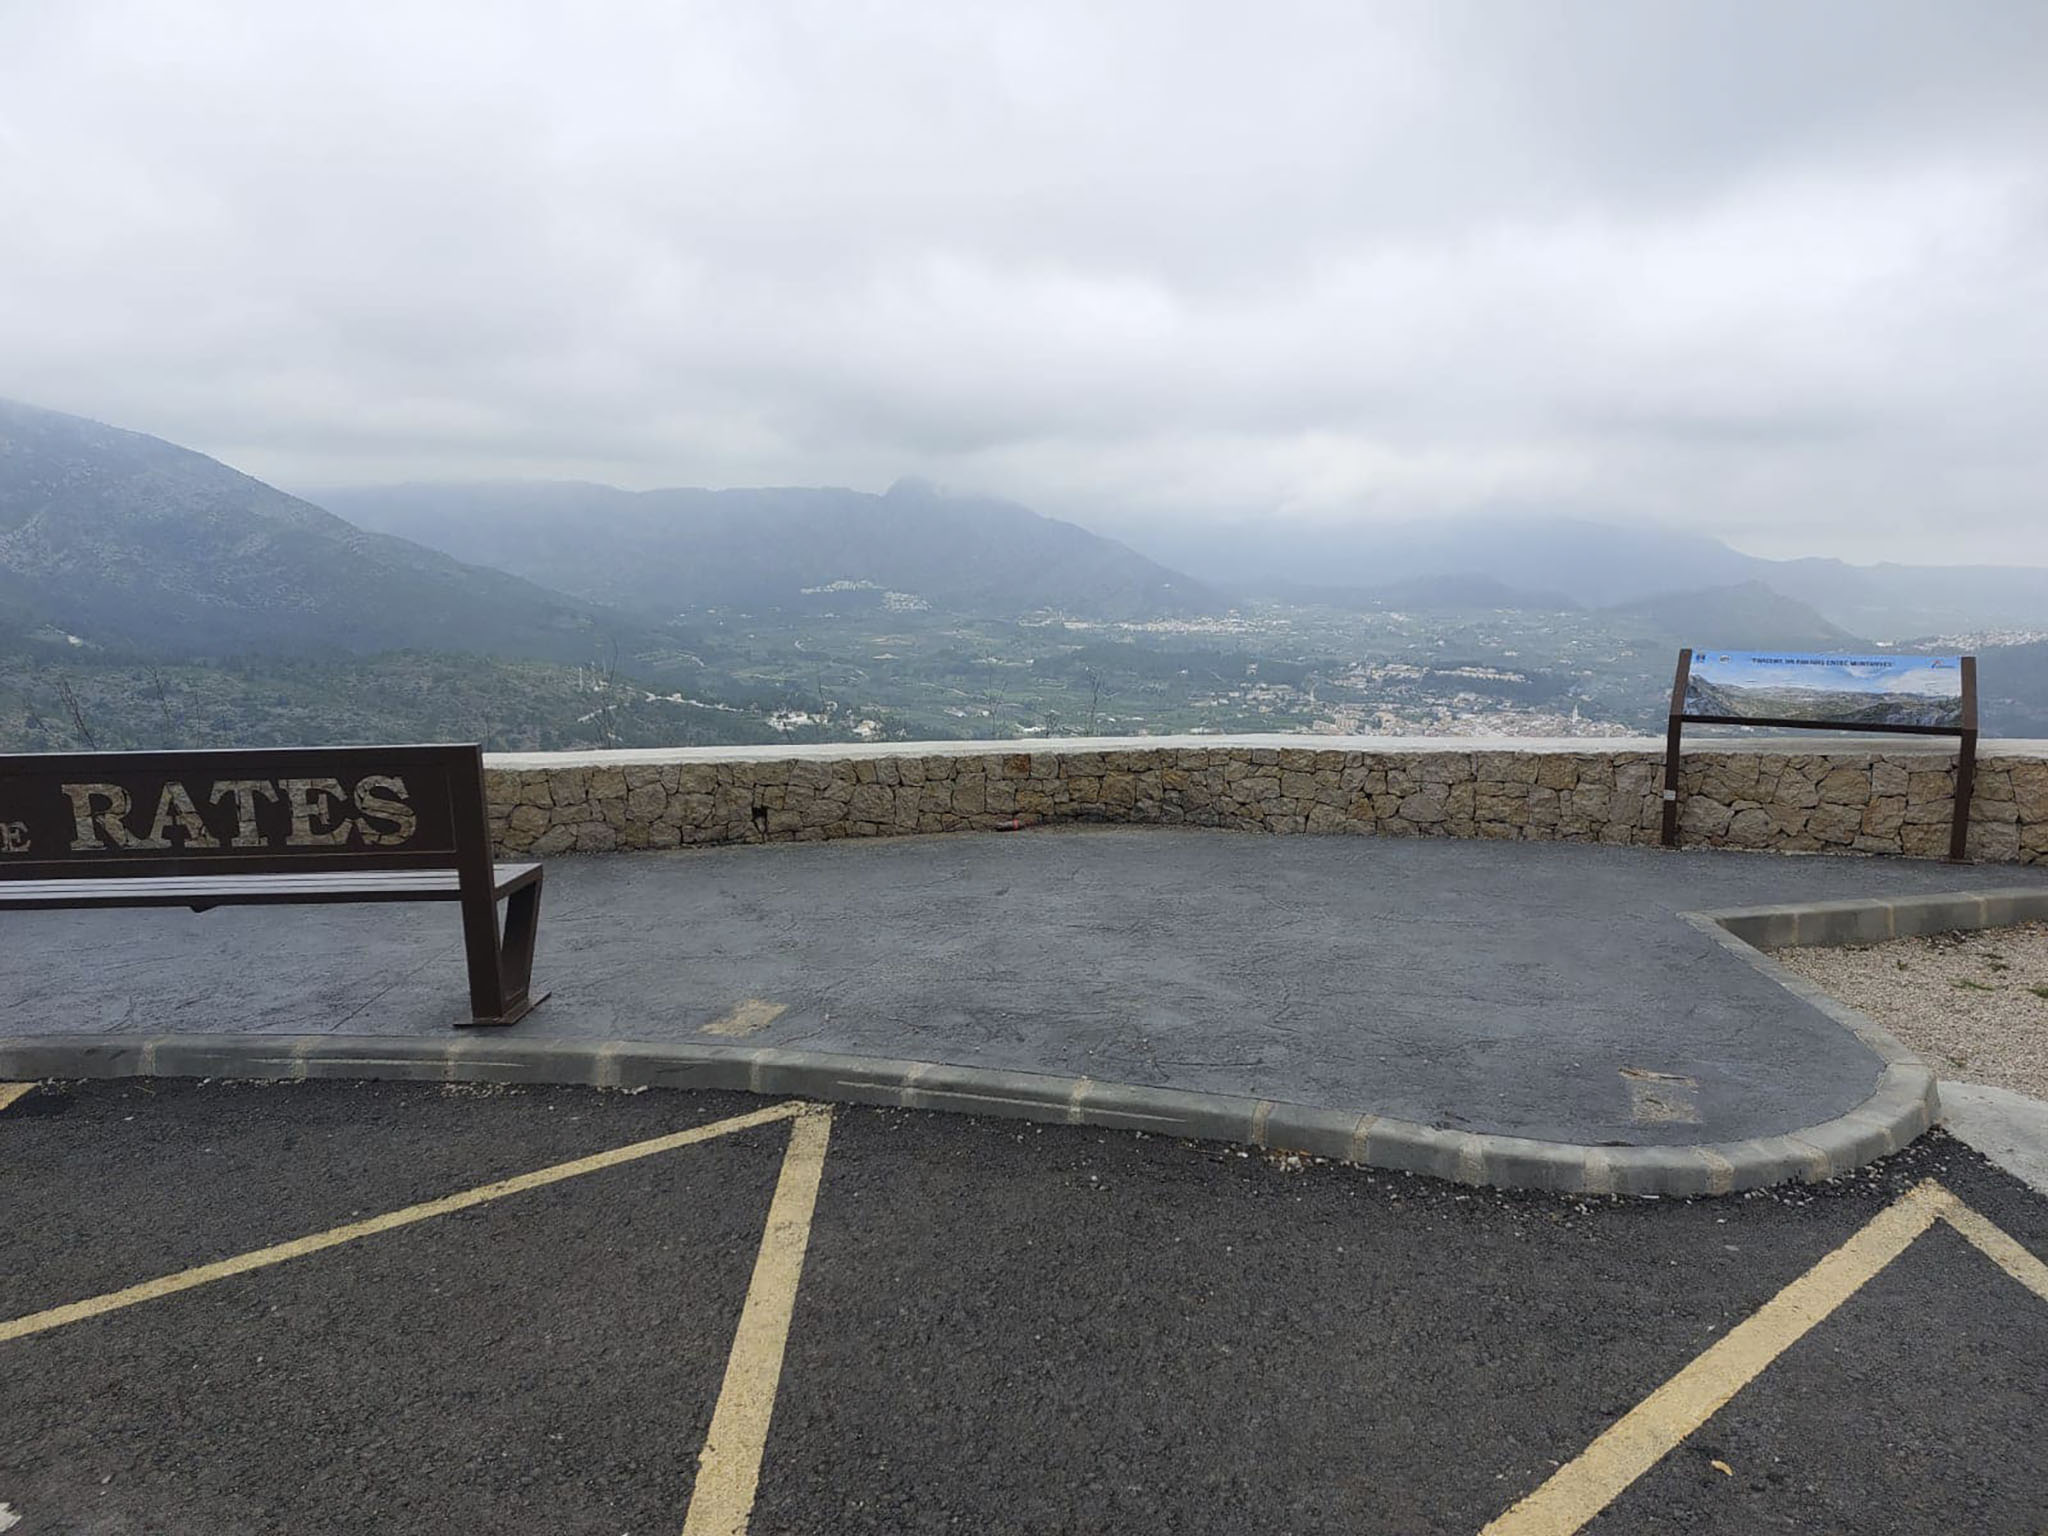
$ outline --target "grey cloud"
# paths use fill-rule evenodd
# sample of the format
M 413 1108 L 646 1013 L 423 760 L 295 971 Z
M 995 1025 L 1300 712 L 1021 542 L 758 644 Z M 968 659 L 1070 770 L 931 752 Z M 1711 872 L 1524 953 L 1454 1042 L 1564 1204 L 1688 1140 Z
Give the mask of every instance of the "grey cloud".
M 563 474 L 628 483 L 885 483 L 903 473 L 977 486 L 1113 527 L 1210 516 L 1346 520 L 1534 503 L 1727 531 L 1758 551 L 2048 560 L 2048 450 L 2038 426 L 2048 373 L 2048 7 L 2013 3 L 1120 5 L 160 6 L 0 8 L 0 392 L 162 433 L 288 485 L 385 478 Z

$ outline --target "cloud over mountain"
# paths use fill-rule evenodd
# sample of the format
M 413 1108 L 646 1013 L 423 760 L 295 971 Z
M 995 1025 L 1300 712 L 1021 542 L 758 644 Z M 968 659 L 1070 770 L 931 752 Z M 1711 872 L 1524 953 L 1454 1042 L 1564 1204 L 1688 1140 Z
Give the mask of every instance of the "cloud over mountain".
M 2048 374 L 2048 12 L 2032 0 L 1502 6 L 1482 3 L 905 5 L 807 8 L 654 3 L 588 12 L 484 6 L 153 6 L 105 1 L 0 14 L 1 391 L 137 424 L 288 483 L 548 475 L 633 484 L 847 484 L 874 489 L 916 472 L 1122 530 L 1231 513 L 1329 522 L 1523 504 L 1693 527 L 1765 554 L 2048 561 L 2048 444 L 2032 420 Z

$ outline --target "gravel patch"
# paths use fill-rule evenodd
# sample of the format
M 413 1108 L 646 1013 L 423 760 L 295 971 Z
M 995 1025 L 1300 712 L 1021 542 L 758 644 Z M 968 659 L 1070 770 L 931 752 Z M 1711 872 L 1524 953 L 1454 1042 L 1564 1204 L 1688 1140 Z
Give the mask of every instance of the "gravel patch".
M 1794 948 L 1778 951 L 1774 957 L 1789 969 L 1817 983 L 1841 1001 L 1871 1017 L 1929 1062 L 1942 1077 L 2006 1088 L 2039 1099 L 2048 1099 L 2048 922 L 1909 938 L 1870 946 Z

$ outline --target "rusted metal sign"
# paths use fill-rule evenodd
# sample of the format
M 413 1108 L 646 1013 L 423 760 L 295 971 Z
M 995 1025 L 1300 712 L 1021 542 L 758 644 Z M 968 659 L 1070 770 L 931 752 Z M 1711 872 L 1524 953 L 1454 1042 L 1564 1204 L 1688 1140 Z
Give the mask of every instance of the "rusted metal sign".
M 62 754 L 0 758 L 0 879 L 266 872 L 337 867 L 450 865 L 458 851 L 459 808 L 481 823 L 482 807 L 474 749 L 446 748 L 404 747 L 215 752 Z
M 471 995 L 471 1024 L 515 1023 L 541 1001 L 530 985 L 543 871 L 538 863 L 498 866 L 493 862 L 479 747 L 464 745 L 0 756 L 0 907 L 39 909 L 252 905 L 339 901 L 459 901 Z M 501 937 L 498 901 L 506 903 Z

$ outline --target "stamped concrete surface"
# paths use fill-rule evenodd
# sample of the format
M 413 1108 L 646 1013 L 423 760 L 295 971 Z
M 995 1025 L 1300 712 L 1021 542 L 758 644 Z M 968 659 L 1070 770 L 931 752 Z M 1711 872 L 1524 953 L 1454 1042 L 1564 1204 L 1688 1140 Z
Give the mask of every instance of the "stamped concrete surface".
M 519 1038 L 744 1044 L 1061 1074 L 1373 1112 L 1446 1128 L 1600 1145 L 1696 1144 L 1786 1132 L 1844 1113 L 1870 1094 L 1881 1066 L 1863 1043 L 1678 918 L 1680 912 L 1765 903 L 1933 893 L 1982 883 L 1976 872 L 1933 863 L 1455 841 L 1269 837 L 1153 829 L 1076 829 L 556 860 L 549 867 L 535 982 L 554 997 L 510 1033 Z M 4 1034 L 225 1032 L 445 1035 L 465 1003 L 456 912 L 445 905 L 9 914 Z M 2048 872 L 1999 870 L 2000 883 L 2048 883 Z

